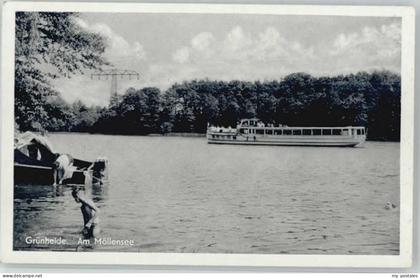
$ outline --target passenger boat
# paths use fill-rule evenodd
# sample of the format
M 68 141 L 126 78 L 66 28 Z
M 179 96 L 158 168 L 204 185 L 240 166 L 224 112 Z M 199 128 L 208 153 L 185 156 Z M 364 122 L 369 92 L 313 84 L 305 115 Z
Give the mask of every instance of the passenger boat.
M 351 147 L 360 146 L 366 141 L 366 131 L 364 127 L 360 126 L 332 127 L 297 127 L 266 125 L 256 118 L 250 119 L 242 119 L 236 128 L 226 128 L 209 126 L 207 132 L 207 139 L 209 144 L 230 144 L 253 145 L 273 145 L 296 146 L 330 146 Z
M 50 142 L 45 138 L 30 132 L 26 132 L 15 139 L 14 158 L 14 184 L 39 185 L 51 185 L 57 182 L 56 174 L 57 166 L 57 158 L 60 157 L 60 154 L 55 153 Z M 88 183 L 95 184 L 103 184 L 107 176 L 107 160 L 100 157 L 93 162 L 73 158 L 67 168 L 65 177 L 62 181 L 62 184 L 83 185 Z

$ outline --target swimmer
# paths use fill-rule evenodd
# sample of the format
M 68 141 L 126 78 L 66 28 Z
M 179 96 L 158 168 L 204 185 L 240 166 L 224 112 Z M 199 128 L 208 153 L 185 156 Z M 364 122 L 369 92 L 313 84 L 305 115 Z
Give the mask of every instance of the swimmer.
M 94 204 L 93 200 L 90 199 L 79 189 L 74 188 L 72 192 L 72 195 L 76 202 L 82 204 L 81 207 L 84 223 L 84 227 L 82 233 L 87 238 L 97 237 L 99 233 L 99 217 L 98 219 L 99 212 L 99 208 Z

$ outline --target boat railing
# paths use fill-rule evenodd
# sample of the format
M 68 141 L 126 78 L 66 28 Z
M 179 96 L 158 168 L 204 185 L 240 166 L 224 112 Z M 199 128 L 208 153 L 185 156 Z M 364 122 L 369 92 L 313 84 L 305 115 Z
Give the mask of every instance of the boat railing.
M 290 127 L 286 126 L 278 127 L 263 127 L 243 126 L 238 127 L 239 134 L 249 134 L 272 135 L 287 135 L 326 136 L 366 136 L 366 131 L 364 127 L 360 126 L 338 127 Z
M 260 122 L 256 125 L 248 125 L 249 122 L 245 121 L 240 121 L 242 122 L 236 127 L 238 128 L 213 126 L 209 126 L 207 130 L 208 132 L 217 133 L 236 133 L 241 134 L 246 136 L 249 134 L 272 135 L 291 135 L 296 136 L 300 135 L 307 136 L 352 136 L 350 137 L 366 136 L 366 131 L 365 127 L 361 126 L 328 127 L 318 127 L 314 126 L 310 127 L 290 127 L 286 125 L 281 125 L 276 126 L 273 124 L 264 124 Z M 253 123 L 257 123 L 254 119 Z

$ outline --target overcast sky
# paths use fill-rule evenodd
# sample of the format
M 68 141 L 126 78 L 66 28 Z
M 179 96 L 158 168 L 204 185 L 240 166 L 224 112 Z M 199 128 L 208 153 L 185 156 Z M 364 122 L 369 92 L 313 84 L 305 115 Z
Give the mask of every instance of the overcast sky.
M 280 79 L 287 74 L 295 72 L 305 72 L 316 76 L 325 75 L 333 75 L 385 69 L 400 73 L 401 55 L 401 18 L 367 17 L 296 16 L 242 15 L 223 14 L 215 15 L 193 14 L 116 14 L 90 13 L 81 15 L 77 23 L 88 30 L 102 34 L 106 38 L 107 46 L 105 56 L 116 68 L 134 70 L 141 74 L 140 80 L 119 80 L 118 87 L 120 95 L 129 87 L 141 88 L 147 86 L 156 86 L 163 90 L 176 82 L 187 80 L 205 78 L 221 80 L 237 79 L 250 81 Z M 54 82 L 65 100 L 72 102 L 78 99 L 89 105 L 107 105 L 110 97 L 110 80 L 92 80 L 88 71 L 85 75 L 78 75 L 68 79 L 59 79 Z

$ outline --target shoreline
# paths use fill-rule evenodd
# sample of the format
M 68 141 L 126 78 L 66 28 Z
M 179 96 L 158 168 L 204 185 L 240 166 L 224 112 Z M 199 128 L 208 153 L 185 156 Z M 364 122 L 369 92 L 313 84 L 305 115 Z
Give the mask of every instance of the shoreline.
M 46 133 L 45 136 L 47 136 L 51 134 L 60 134 L 64 135 L 68 134 L 81 135 L 98 135 L 113 136 L 142 137 L 202 137 L 202 138 L 206 137 L 206 133 L 197 133 L 177 132 L 164 134 L 154 133 L 142 135 L 143 134 L 112 134 L 102 133 L 82 132 L 60 131 L 52 131 Z M 34 133 L 42 136 L 41 132 L 33 131 L 29 131 Z M 16 133 L 22 134 L 27 131 L 20 131 Z
M 82 132 L 60 131 L 56 131 L 52 132 L 47 132 L 46 134 L 47 138 L 49 134 L 64 134 L 85 135 L 101 135 L 112 136 L 143 137 L 176 137 L 197 138 L 204 138 L 206 137 L 206 133 L 196 133 L 180 132 L 176 132 L 164 134 L 154 133 L 142 135 L 138 134 L 112 134 L 100 133 Z M 366 142 L 382 142 L 397 143 L 401 143 L 401 141 L 385 140 L 376 140 L 366 139 Z M 38 132 L 30 131 L 37 134 L 41 134 L 42 133 Z M 18 132 L 21 133 L 25 133 L 23 132 Z

